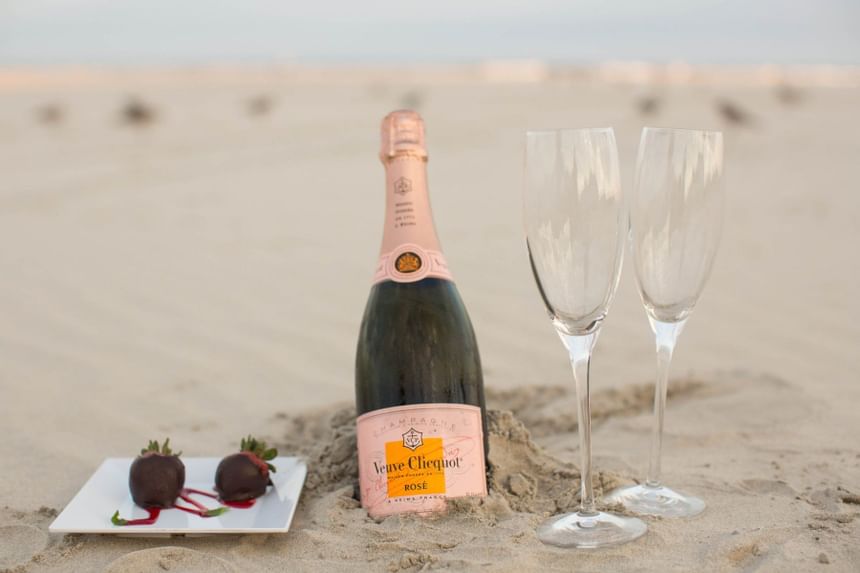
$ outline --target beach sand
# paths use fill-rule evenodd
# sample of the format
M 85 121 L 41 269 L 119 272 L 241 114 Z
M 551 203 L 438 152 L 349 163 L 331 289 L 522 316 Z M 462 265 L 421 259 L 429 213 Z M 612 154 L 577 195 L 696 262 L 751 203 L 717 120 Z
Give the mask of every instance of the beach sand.
M 0 80 L 0 488 L 0 571 L 412 571 L 442 569 L 496 571 L 857 571 L 860 567 L 860 386 L 858 379 L 860 332 L 860 224 L 860 86 L 780 81 L 711 77 L 632 84 L 585 72 L 513 79 L 477 74 L 305 71 L 280 70 L 2 72 Z M 528 268 L 520 222 L 522 132 L 529 127 L 615 126 L 624 182 L 629 191 L 639 133 L 643 124 L 721 129 L 726 133 L 727 207 L 723 242 L 712 277 L 677 346 L 664 441 L 664 481 L 707 500 L 707 511 L 693 520 L 648 519 L 649 533 L 633 544 L 597 551 L 559 550 L 538 543 L 533 530 L 546 516 L 576 507 L 579 480 L 574 395 L 566 354 L 547 319 Z M 379 119 L 404 104 L 417 107 L 427 120 L 431 195 L 439 236 L 479 337 L 491 416 L 491 494 L 485 501 L 458 501 L 444 517 L 369 519 L 354 499 L 353 360 L 358 327 L 379 248 L 384 204 L 382 169 L 377 160 Z M 311 473 L 292 528 L 286 535 L 151 539 L 48 534 L 48 525 L 106 456 L 132 456 L 149 439 L 168 437 L 187 456 L 225 455 L 249 432 L 271 440 L 283 453 L 307 456 Z M 592 369 L 597 490 L 642 479 L 647 458 L 655 361 L 652 337 L 628 266 L 597 346 Z

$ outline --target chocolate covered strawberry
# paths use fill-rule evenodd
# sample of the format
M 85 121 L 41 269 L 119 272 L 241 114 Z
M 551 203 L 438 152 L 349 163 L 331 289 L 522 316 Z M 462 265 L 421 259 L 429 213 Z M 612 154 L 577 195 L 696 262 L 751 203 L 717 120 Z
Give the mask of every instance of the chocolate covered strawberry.
M 222 459 L 216 470 L 215 479 L 215 489 L 221 500 L 233 502 L 250 500 L 261 496 L 265 494 L 267 486 L 271 485 L 270 472 L 275 472 L 276 468 L 269 462 L 277 456 L 277 450 L 273 448 L 268 448 L 265 442 L 249 436 L 241 441 L 240 452 L 228 456 Z
M 142 508 L 166 508 L 173 507 L 176 500 L 180 495 L 185 482 L 185 466 L 179 457 L 181 453 L 174 454 L 169 446 L 169 437 L 160 447 L 158 441 L 150 441 L 148 445 L 132 463 L 129 472 L 129 486 L 133 501 Z
M 215 494 L 184 488 L 185 480 L 185 466 L 179 458 L 181 453 L 174 454 L 170 448 L 168 438 L 161 447 L 157 441 L 150 441 L 148 445 L 132 463 L 129 472 L 129 487 L 134 503 L 147 510 L 149 514 L 146 518 L 128 519 L 121 517 L 118 510 L 111 516 L 111 522 L 117 526 L 142 526 L 155 524 L 162 510 L 173 508 L 204 518 L 216 517 L 227 511 L 226 507 L 211 508 L 192 498 L 191 494 L 195 493 L 214 498 Z M 191 505 L 185 506 L 176 502 L 179 498 Z

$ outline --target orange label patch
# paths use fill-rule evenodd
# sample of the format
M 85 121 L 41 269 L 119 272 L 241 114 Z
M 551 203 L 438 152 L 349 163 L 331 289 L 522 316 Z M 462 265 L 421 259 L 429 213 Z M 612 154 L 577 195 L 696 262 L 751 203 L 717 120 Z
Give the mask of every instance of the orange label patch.
M 404 434 L 402 441 L 387 442 L 385 446 L 387 489 L 389 498 L 409 496 L 446 493 L 444 451 L 442 437 L 424 438 L 420 433 L 413 430 Z

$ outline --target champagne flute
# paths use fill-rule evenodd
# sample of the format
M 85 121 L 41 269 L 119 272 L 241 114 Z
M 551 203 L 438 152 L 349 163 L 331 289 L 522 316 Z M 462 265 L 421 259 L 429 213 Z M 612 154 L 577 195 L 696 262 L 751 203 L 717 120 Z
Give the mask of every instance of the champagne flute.
M 528 131 L 526 135 L 524 200 L 524 220 L 530 264 L 541 296 L 558 334 L 568 351 L 576 386 L 581 464 L 581 503 L 579 511 L 554 517 L 538 527 L 537 536 L 544 543 L 562 547 L 594 548 L 627 542 L 642 536 L 648 527 L 640 519 L 596 511 L 592 477 L 589 373 L 592 349 L 615 292 L 620 272 L 627 219 L 619 179 L 617 149 L 613 129 Z
M 692 517 L 702 512 L 706 504 L 700 499 L 673 490 L 661 484 L 661 450 L 669 368 L 676 342 L 707 281 L 718 246 L 721 232 L 723 204 L 723 137 L 719 132 L 655 128 L 646 127 L 642 133 L 638 155 L 633 202 L 630 211 L 630 231 L 635 270 L 642 301 L 656 339 L 657 371 L 654 405 L 655 410 L 648 473 L 644 484 L 617 489 L 606 496 L 606 501 L 619 502 L 636 513 L 669 517 Z

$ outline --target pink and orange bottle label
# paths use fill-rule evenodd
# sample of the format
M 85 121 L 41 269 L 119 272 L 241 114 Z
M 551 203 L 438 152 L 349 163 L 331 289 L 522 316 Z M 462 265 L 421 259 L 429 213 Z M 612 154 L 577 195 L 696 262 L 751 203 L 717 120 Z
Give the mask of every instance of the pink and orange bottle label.
M 485 496 L 487 492 L 481 411 L 475 406 L 460 404 L 418 404 L 381 409 L 364 414 L 357 419 L 357 433 L 360 489 L 362 505 L 372 517 L 378 517 L 407 512 L 429 513 L 445 510 L 446 499 L 467 496 Z

